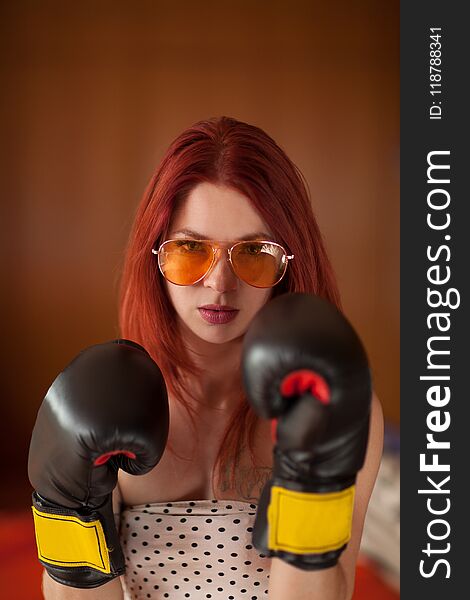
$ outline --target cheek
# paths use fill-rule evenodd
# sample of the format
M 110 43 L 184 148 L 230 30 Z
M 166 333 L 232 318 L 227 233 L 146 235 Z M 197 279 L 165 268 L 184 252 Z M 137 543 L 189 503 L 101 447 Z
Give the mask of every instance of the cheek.
M 247 291 L 247 306 L 249 307 L 249 311 L 254 315 L 256 313 L 268 302 L 271 297 L 272 293 L 272 288 L 264 290 L 250 287 Z
M 182 286 L 178 286 L 169 282 L 166 282 L 166 287 L 168 296 L 174 308 L 178 314 L 184 313 L 190 303 L 190 286 L 186 287 Z

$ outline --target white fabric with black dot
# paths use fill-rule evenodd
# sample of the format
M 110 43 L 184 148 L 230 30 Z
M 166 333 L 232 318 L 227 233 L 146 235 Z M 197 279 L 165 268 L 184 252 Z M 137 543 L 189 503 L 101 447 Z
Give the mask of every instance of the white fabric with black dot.
M 147 598 L 181 600 L 187 599 L 198 600 L 258 600 L 267 599 L 271 559 L 260 553 L 253 547 L 251 539 L 257 505 L 239 501 L 198 500 L 189 502 L 156 503 L 124 507 L 120 517 L 120 538 L 126 560 L 126 571 L 123 584 L 125 600 L 143 599 Z

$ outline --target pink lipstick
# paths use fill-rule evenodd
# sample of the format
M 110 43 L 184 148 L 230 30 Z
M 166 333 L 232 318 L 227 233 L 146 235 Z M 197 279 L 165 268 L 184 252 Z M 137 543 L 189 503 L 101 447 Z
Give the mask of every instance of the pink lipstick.
M 224 324 L 228 323 L 234 319 L 238 315 L 239 310 L 232 307 L 228 305 L 224 305 L 208 304 L 197 308 L 202 318 L 207 322 L 211 324 Z

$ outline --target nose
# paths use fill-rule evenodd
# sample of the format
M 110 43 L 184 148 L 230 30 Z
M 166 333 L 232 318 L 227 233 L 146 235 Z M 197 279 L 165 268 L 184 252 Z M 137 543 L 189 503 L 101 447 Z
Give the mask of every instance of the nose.
M 238 283 L 238 279 L 234 273 L 229 262 L 228 253 L 226 249 L 218 248 L 216 252 L 215 262 L 211 269 L 203 279 L 203 283 L 204 287 L 210 287 L 216 292 L 221 293 L 236 290 Z

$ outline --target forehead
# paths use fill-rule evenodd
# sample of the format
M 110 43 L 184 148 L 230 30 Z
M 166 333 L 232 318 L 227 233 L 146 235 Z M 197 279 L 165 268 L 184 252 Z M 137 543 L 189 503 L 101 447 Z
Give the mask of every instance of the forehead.
M 170 234 L 174 234 L 177 230 L 189 229 L 202 235 L 204 239 L 239 239 L 246 238 L 248 234 L 258 233 L 257 238 L 262 233 L 268 236 L 272 235 L 270 229 L 252 205 L 247 197 L 237 190 L 227 187 L 204 182 L 196 186 L 174 211 L 170 225 Z

